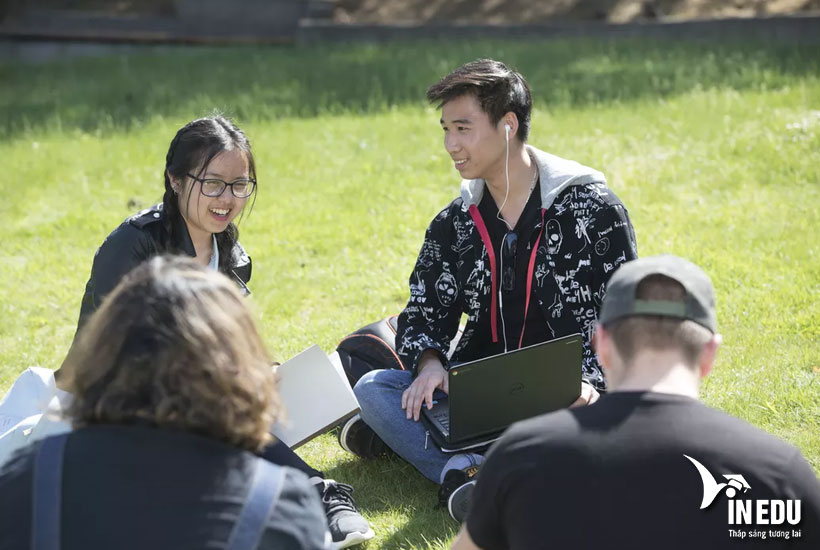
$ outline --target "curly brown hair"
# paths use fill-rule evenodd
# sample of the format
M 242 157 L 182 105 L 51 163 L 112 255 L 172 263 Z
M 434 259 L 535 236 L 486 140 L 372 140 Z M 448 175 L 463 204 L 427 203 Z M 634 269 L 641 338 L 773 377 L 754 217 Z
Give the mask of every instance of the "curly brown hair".
M 66 413 L 75 427 L 99 423 L 122 424 L 145 422 L 161 427 L 183 430 L 217 439 L 247 450 L 258 451 L 271 441 L 270 427 L 280 417 L 280 405 L 270 360 L 244 299 L 228 278 L 189 259 L 177 256 L 160 256 L 145 262 L 128 274 L 104 301 L 83 329 L 65 364 L 67 386 L 75 397 Z

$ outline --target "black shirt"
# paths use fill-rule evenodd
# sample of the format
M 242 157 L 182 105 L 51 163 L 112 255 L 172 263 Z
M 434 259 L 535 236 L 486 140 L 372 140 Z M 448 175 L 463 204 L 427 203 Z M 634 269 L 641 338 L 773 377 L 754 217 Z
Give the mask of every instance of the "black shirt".
M 506 333 L 507 351 L 518 349 L 523 322 L 527 292 L 528 270 L 532 249 L 536 241 L 541 224 L 541 204 L 540 181 L 533 189 L 513 229 L 517 237 L 516 252 L 514 258 L 514 285 L 512 291 L 502 290 L 503 271 L 509 262 L 510 256 L 504 254 L 502 242 L 510 231 L 506 224 L 497 217 L 499 210 L 487 187 L 477 208 L 486 226 L 493 248 L 496 260 L 497 290 L 501 290 L 498 325 L 499 331 L 499 343 L 493 346 L 491 339 L 487 339 L 488 348 L 478 355 L 482 357 L 504 352 L 504 338 L 501 333 Z M 549 340 L 549 334 L 544 329 L 545 321 L 533 289 L 531 295 L 523 341 L 523 347 Z
M 655 393 L 616 392 L 603 396 L 596 404 L 541 416 L 514 425 L 490 451 L 480 473 L 467 526 L 472 540 L 484 550 L 506 549 L 529 550 L 552 548 L 631 548 L 697 549 L 742 548 L 820 548 L 820 482 L 796 448 L 740 420 L 686 397 Z M 730 484 L 720 488 L 710 505 L 701 510 L 705 485 L 697 467 L 684 454 L 698 461 L 718 483 L 729 483 L 725 475 L 742 475 L 749 488 L 734 495 L 734 501 L 752 501 L 753 508 L 760 501 L 800 499 L 801 521 L 797 524 L 729 524 Z M 765 540 L 751 533 L 765 530 Z M 788 541 L 783 536 L 783 531 L 790 531 Z
M 252 454 L 214 440 L 184 432 L 138 426 L 106 426 L 88 426 L 71 433 L 66 444 L 64 461 L 61 512 L 61 550 L 130 549 L 138 550 L 155 549 L 193 550 L 224 548 L 250 487 L 255 458 Z M 269 516 L 259 549 L 325 549 L 327 524 L 317 492 L 302 473 L 288 468 L 278 502 Z M 33 466 L 35 453 L 41 442 L 37 442 L 19 453 L 0 470 L 0 550 L 17 550 L 30 548 Z

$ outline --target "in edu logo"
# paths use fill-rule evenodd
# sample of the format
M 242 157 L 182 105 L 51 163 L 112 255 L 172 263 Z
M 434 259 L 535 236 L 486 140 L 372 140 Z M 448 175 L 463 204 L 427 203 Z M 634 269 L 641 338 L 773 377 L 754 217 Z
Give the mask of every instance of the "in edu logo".
M 696 468 L 703 482 L 703 496 L 700 509 L 705 509 L 711 504 L 722 490 L 726 487 L 726 495 L 730 498 L 736 496 L 738 491 L 745 492 L 751 488 L 742 475 L 736 474 L 725 474 L 724 477 L 729 481 L 722 483 L 718 483 L 707 469 L 699 462 L 695 459 L 685 454 L 683 456 L 689 460 Z
M 740 524 L 777 525 L 787 522 L 793 525 L 799 524 L 801 515 L 800 500 L 747 500 L 735 499 L 728 502 L 728 523 L 732 525 Z M 703 484 L 703 494 L 700 509 L 704 509 L 710 506 L 722 491 L 731 499 L 752 489 L 741 474 L 723 474 L 727 481 L 719 483 L 706 468 L 697 460 L 684 454 L 687 459 L 694 465 L 700 476 Z

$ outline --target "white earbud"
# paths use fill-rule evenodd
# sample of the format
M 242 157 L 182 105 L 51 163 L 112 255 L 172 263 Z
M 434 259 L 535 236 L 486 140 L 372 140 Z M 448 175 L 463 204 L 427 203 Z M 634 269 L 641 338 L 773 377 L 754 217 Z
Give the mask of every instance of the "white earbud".
M 505 136 L 508 141 L 509 139 L 509 134 L 511 130 L 511 128 L 509 124 L 505 124 L 504 126 L 505 130 Z

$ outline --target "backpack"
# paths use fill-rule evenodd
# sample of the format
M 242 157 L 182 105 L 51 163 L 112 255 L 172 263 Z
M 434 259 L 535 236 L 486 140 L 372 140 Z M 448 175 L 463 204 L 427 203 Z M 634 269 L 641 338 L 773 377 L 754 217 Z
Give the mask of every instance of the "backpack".
M 398 315 L 393 315 L 360 328 L 342 339 L 336 349 L 351 387 L 367 372 L 378 369 L 397 369 L 406 370 L 396 351 L 395 342 Z
M 395 339 L 397 332 L 397 323 L 398 315 L 393 315 L 365 326 L 343 338 L 336 348 L 351 387 L 367 372 L 378 369 L 393 369 L 408 370 L 402 362 L 396 350 Z M 453 353 L 462 333 L 462 327 L 460 327 L 450 346 L 448 357 Z

